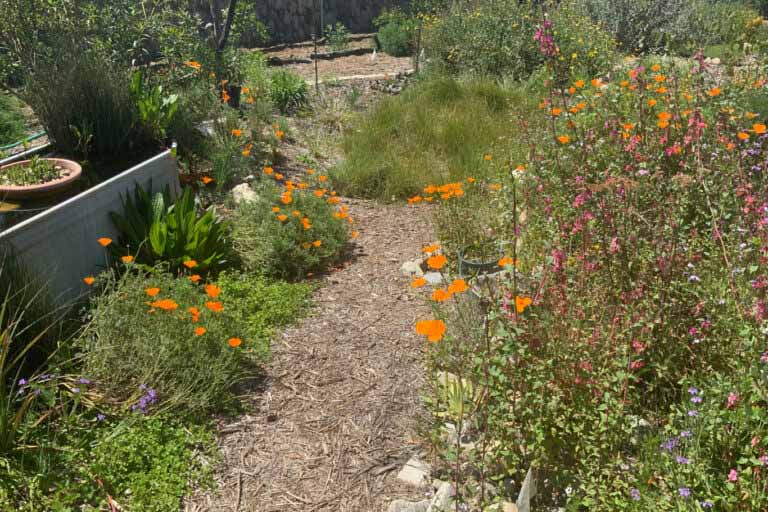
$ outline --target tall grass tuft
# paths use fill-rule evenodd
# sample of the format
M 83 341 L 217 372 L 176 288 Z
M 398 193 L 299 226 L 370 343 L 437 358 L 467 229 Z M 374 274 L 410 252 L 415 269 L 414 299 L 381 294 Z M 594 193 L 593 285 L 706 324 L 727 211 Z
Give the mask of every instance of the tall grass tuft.
M 508 89 L 491 79 L 458 80 L 435 74 L 419 82 L 397 97 L 386 99 L 371 111 L 360 115 L 345 135 L 342 145 L 346 159 L 330 173 L 334 184 L 343 194 L 389 201 L 408 197 L 420 192 L 424 186 L 487 176 L 491 172 L 484 155 L 489 154 L 497 158 L 506 158 L 517 143 L 513 137 L 515 128 L 512 118 L 516 110 L 529 104 L 523 93 Z
M 0 92 L 0 146 L 16 142 L 24 136 L 24 118 L 19 109 L 18 102 L 10 95 Z

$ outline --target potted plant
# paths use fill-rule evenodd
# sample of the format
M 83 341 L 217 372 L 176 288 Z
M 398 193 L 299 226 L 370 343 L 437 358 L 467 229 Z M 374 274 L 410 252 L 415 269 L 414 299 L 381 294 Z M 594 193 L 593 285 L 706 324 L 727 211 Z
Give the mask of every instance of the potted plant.
M 13 163 L 0 167 L 0 200 L 7 199 L 31 199 L 55 195 L 70 188 L 82 175 L 82 167 L 77 163 L 66 159 L 32 157 L 32 159 Z

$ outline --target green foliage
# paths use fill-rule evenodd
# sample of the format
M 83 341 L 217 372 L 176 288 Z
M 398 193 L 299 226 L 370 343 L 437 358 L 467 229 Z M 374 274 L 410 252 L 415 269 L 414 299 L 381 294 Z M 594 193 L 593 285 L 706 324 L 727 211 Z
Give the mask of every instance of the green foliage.
M 278 70 L 272 74 L 269 85 L 270 97 L 274 105 L 284 114 L 295 112 L 304 108 L 309 104 L 309 88 L 305 80 L 300 76 L 286 70 Z
M 194 260 L 197 264 L 196 269 L 201 272 L 216 270 L 227 264 L 230 251 L 229 225 L 216 215 L 214 208 L 210 207 L 200 216 L 192 189 L 187 187 L 173 205 L 168 191 L 152 196 L 137 184 L 132 197 L 129 193 L 122 201 L 123 213 L 111 212 L 110 217 L 120 233 L 119 243 L 112 246 L 115 256 L 133 255 L 138 263 L 153 265 L 163 261 L 173 270 L 181 269 L 185 261 Z
M 239 205 L 235 214 L 233 234 L 236 249 L 247 269 L 258 274 L 289 279 L 301 279 L 309 272 L 323 271 L 341 259 L 349 238 L 348 223 L 329 203 L 327 196 L 319 197 L 311 192 L 297 190 L 287 196 L 271 183 L 263 183 L 257 191 L 259 197 L 257 201 L 245 202 Z M 280 214 L 272 211 L 274 204 L 281 208 Z M 285 215 L 285 220 L 281 221 L 278 215 Z M 281 199 L 290 200 L 287 204 Z M 319 241 L 320 246 L 312 245 Z
M 236 12 L 230 36 L 235 46 L 247 48 L 252 48 L 266 44 L 270 38 L 266 25 L 259 19 L 255 2 L 242 1 L 237 3 Z
M 510 117 L 517 108 L 524 108 L 527 102 L 525 94 L 509 90 L 490 79 L 457 80 L 439 75 L 428 77 L 405 90 L 402 95 L 381 101 L 371 111 L 361 114 L 346 133 L 342 145 L 346 155 L 345 160 L 330 173 L 341 193 L 389 201 L 416 195 L 427 185 L 461 181 L 469 177 L 479 179 L 489 174 L 490 168 L 484 160 L 484 155 L 488 153 L 502 155 L 518 142 L 507 138 L 510 133 Z
M 350 34 L 348 30 L 341 22 L 338 22 L 334 25 L 327 25 L 325 28 L 325 35 L 326 45 L 330 48 L 331 52 L 338 52 L 346 50 L 350 47 Z
M 98 441 L 86 469 L 92 477 L 101 479 L 105 485 L 104 490 L 129 509 L 151 512 L 164 512 L 178 509 L 183 497 L 195 485 L 211 485 L 212 469 L 211 458 L 215 448 L 215 437 L 200 426 L 187 426 L 174 419 L 159 417 L 138 417 L 115 426 L 113 429 L 104 432 Z
M 36 155 L 31 158 L 28 164 L 19 165 L 15 165 L 5 170 L 0 178 L 0 183 L 17 186 L 25 186 L 45 183 L 60 178 L 62 169 L 48 159 L 43 159 Z
M 412 54 L 415 48 L 415 44 L 417 21 L 409 16 L 401 9 L 384 10 L 374 21 L 374 26 L 378 27 L 377 38 L 383 51 L 388 54 L 397 57 L 404 57 Z
M 17 142 L 23 138 L 25 134 L 25 123 L 24 118 L 20 110 L 19 102 L 9 95 L 0 91 L 0 146 Z
M 251 343 L 245 336 L 248 328 L 229 311 L 227 296 L 212 298 L 200 286 L 185 278 L 178 278 L 154 269 L 149 275 L 130 271 L 116 279 L 104 273 L 97 282 L 104 282 L 105 293 L 92 298 L 92 320 L 86 327 L 79 341 L 83 356 L 85 373 L 94 377 L 109 395 L 127 407 L 143 411 L 174 410 L 194 414 L 219 408 L 228 397 L 227 392 L 243 375 L 243 350 L 247 350 Z M 245 340 L 242 346 L 234 348 L 227 345 L 230 337 Z M 214 311 L 209 307 L 212 302 L 222 302 L 223 311 Z M 153 298 L 145 291 L 149 288 L 160 288 Z M 254 343 L 253 348 L 256 353 L 263 353 L 263 349 Z M 194 332 L 199 326 L 206 330 L 200 336 Z M 154 390 L 154 398 L 150 395 L 149 390 Z
M 178 94 L 163 95 L 163 85 L 155 85 L 150 87 L 145 83 L 144 74 L 140 71 L 135 71 L 130 84 L 130 90 L 136 102 L 139 116 L 139 120 L 148 132 L 149 137 L 163 143 L 166 137 L 167 128 L 172 122 L 178 107 Z
M 232 314 L 240 318 L 247 327 L 247 338 L 266 351 L 269 347 L 269 342 L 276 328 L 282 327 L 295 322 L 310 305 L 310 296 L 314 288 L 308 283 L 292 283 L 281 281 L 274 281 L 255 274 L 224 272 L 218 278 L 218 284 L 222 290 L 222 294 L 230 299 Z

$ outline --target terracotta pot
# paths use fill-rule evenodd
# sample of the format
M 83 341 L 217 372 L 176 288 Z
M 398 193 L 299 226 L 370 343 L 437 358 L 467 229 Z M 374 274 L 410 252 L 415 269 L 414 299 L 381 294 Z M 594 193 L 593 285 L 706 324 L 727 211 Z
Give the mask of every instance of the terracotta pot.
M 7 199 L 31 199 L 45 197 L 55 195 L 66 190 L 74 184 L 82 175 L 82 168 L 78 163 L 69 160 L 52 158 L 42 159 L 64 169 L 64 174 L 60 178 L 44 183 L 24 186 L 6 185 L 0 185 L 0 201 Z M 16 162 L 0 167 L 0 175 L 8 169 L 15 166 L 26 166 L 30 164 L 30 160 Z

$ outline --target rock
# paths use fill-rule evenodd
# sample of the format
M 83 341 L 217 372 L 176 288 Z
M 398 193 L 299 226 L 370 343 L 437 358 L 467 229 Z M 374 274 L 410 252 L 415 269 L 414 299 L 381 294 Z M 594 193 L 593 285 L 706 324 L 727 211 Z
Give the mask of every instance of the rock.
M 535 480 L 533 476 L 532 469 L 529 468 L 517 499 L 516 506 L 519 512 L 531 512 L 530 504 L 531 500 L 536 494 Z
M 426 512 L 430 504 L 430 500 L 425 500 L 417 502 L 411 502 L 403 500 L 398 499 L 391 502 L 388 508 L 388 512 Z
M 518 509 L 516 505 L 510 502 L 504 501 L 504 502 L 491 505 L 485 508 L 483 512 L 518 512 Z
M 419 487 L 426 484 L 430 473 L 430 466 L 416 457 L 412 457 L 403 467 L 398 474 L 397 479 L 402 482 Z
M 420 261 L 418 260 L 414 260 L 412 261 L 406 261 L 401 267 L 401 271 L 405 276 L 409 276 L 422 277 L 424 274 L 421 268 Z
M 233 198 L 236 204 L 247 202 L 253 202 L 257 200 L 258 196 L 254 190 L 247 183 L 243 183 L 238 185 L 232 189 Z
M 441 285 L 443 283 L 443 279 L 442 275 L 438 272 L 427 272 L 423 276 L 427 281 L 430 285 L 437 286 Z
M 443 482 L 437 491 L 430 504 L 426 512 L 450 512 L 454 509 L 453 505 L 454 489 L 452 485 L 447 482 Z

